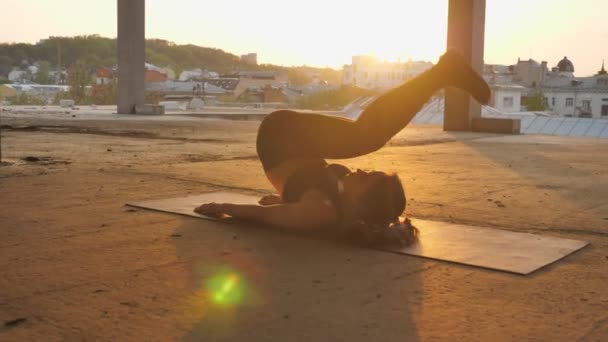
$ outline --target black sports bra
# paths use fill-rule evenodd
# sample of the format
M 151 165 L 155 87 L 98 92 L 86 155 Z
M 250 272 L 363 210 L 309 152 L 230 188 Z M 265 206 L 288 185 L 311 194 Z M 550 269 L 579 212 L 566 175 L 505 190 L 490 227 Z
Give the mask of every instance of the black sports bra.
M 283 189 L 282 200 L 286 203 L 293 203 L 299 201 L 302 195 L 306 192 L 312 189 L 316 189 L 321 191 L 326 194 L 337 210 L 337 221 L 340 222 L 342 218 L 342 212 L 340 202 L 340 194 L 342 191 L 340 180 L 351 171 L 348 168 L 339 164 L 328 164 L 324 162 L 300 168 L 288 178 Z

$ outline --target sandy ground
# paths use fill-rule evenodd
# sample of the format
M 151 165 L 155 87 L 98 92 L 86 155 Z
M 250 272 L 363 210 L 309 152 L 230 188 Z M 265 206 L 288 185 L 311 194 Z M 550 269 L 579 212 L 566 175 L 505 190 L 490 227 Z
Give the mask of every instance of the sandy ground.
M 213 120 L 182 117 L 93 119 L 64 113 L 34 115 L 2 113 L 2 156 L 4 164 L 0 169 L 0 321 L 0 341 L 100 340 L 105 341 L 525 341 L 605 341 L 608 335 L 608 144 L 605 140 L 441 132 L 438 128 L 407 128 L 376 154 L 345 161 L 348 166 L 396 171 L 401 175 L 408 193 L 408 214 L 418 217 L 591 241 L 590 246 L 527 277 L 358 248 L 334 242 L 309 239 L 246 225 L 235 226 L 123 207 L 126 201 L 165 198 L 218 190 L 233 190 L 262 195 L 271 191 L 253 149 L 258 122 Z M 209 282 L 224 271 L 237 275 L 242 292 L 238 304 L 217 306 L 208 293 Z

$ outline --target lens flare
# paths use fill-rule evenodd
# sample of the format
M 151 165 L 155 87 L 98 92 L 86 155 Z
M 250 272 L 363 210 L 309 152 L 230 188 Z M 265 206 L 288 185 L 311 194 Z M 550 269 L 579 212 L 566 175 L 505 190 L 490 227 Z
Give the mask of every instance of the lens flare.
M 209 278 L 207 282 L 207 288 L 210 294 L 210 298 L 214 304 L 222 306 L 234 306 L 240 303 L 245 290 L 245 285 L 242 277 L 234 271 L 224 271 L 216 274 Z

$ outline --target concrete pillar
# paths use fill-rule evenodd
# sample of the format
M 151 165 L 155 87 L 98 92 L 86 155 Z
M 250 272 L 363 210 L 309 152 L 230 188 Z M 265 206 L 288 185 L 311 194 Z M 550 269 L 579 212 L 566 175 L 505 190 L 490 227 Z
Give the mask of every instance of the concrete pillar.
M 135 113 L 135 106 L 144 104 L 144 99 L 145 55 L 145 0 L 117 0 L 117 32 L 118 76 L 118 114 L 131 114 Z
M 486 0 L 449 0 L 448 21 L 448 28 L 447 47 L 457 49 L 471 64 L 474 69 L 481 74 L 483 73 L 484 57 L 485 6 Z M 472 130 L 472 119 L 481 117 L 481 105 L 466 93 L 458 89 L 448 88 L 445 94 L 444 125 L 444 130 L 449 131 L 468 131 Z

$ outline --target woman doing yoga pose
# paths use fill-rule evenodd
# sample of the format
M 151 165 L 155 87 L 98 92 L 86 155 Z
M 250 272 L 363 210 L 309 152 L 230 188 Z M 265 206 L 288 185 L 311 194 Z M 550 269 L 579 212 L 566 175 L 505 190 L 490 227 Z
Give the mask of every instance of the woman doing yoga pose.
M 404 128 L 436 91 L 446 87 L 455 87 L 467 91 L 480 103 L 485 104 L 490 100 L 490 90 L 486 83 L 458 53 L 450 50 L 440 58 L 439 62 L 432 68 L 399 86 L 381 95 L 367 106 L 356 121 L 342 118 L 284 110 L 274 112 L 265 117 L 259 128 L 257 139 L 257 152 L 266 175 L 280 196 L 273 195 L 264 197 L 259 201 L 260 205 L 241 205 L 226 203 L 205 203 L 194 210 L 199 213 L 214 216 L 230 216 L 237 219 L 261 223 L 288 229 L 307 229 L 325 227 L 380 227 L 400 231 L 400 242 L 410 243 L 415 237 L 417 230 L 399 218 L 406 206 L 406 197 L 398 175 L 378 171 L 366 172 L 359 170 L 352 172 L 345 166 L 338 164 L 328 164 L 325 159 L 343 159 L 361 156 L 379 150 L 396 134 Z

